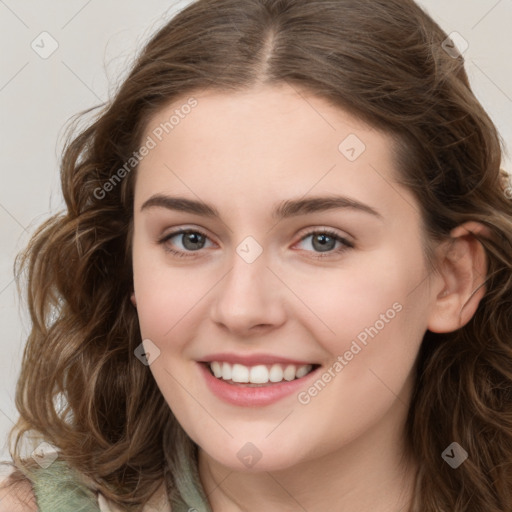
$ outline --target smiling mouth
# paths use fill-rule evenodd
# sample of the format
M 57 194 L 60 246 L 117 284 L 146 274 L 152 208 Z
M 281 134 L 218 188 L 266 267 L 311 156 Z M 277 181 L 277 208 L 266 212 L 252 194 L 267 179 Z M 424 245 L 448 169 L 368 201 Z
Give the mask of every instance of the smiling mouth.
M 258 365 L 248 366 L 237 363 L 233 364 L 223 361 L 202 362 L 209 371 L 211 375 L 222 381 L 236 386 L 253 387 L 259 387 L 288 382 L 300 379 L 308 375 L 319 367 L 319 364 L 308 364 L 304 365 L 286 364 L 281 364 L 277 363 L 269 365 L 262 364 Z

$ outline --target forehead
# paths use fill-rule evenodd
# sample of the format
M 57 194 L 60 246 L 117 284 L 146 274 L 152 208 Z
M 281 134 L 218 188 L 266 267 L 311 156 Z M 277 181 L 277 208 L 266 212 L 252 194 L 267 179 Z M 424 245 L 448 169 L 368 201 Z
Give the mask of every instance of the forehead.
M 300 197 L 309 192 L 319 194 L 338 192 L 355 196 L 364 201 L 396 203 L 396 190 L 390 185 L 396 174 L 393 155 L 393 140 L 391 136 L 368 125 L 361 120 L 315 95 L 286 84 L 263 86 L 246 91 L 226 92 L 211 90 L 179 98 L 160 110 L 148 123 L 144 138 L 154 140 L 154 147 L 139 165 L 136 189 L 136 200 L 139 204 L 153 192 L 178 192 L 218 202 L 228 196 L 232 203 L 243 203 L 244 197 L 277 198 L 280 192 L 286 199 L 292 196 Z
M 358 134 L 364 139 L 368 133 L 376 132 L 373 128 L 356 117 L 308 91 L 288 84 L 260 85 L 249 90 L 230 92 L 215 90 L 200 91 L 197 95 L 182 96 L 160 110 L 149 122 L 146 129 L 147 135 L 154 133 L 158 139 L 167 139 L 171 133 L 177 142 L 181 134 L 185 140 L 179 142 L 196 142 L 213 144 L 217 141 L 222 141 L 225 148 L 226 137 L 233 141 L 233 146 L 242 141 L 244 151 L 256 150 L 259 154 L 266 147 L 275 147 L 276 137 L 282 142 L 292 143 L 310 139 L 316 142 L 315 148 L 319 150 L 333 149 L 337 150 L 340 137 L 351 134 Z M 325 139 L 325 143 L 318 147 L 319 138 Z M 195 104 L 193 108 L 189 107 L 193 97 Z M 314 148 L 310 144 L 301 149 Z M 379 133 L 383 138 L 390 139 L 383 133 Z

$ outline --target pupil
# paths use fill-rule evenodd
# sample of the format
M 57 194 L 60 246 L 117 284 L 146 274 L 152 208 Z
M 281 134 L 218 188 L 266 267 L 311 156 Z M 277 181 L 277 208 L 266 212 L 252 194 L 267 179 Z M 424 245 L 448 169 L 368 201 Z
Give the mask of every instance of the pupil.
M 333 238 L 328 235 L 322 234 L 320 234 L 313 238 L 313 244 L 315 248 L 315 249 L 319 249 L 321 252 L 325 252 L 334 248 L 332 244 L 334 242 L 335 242 L 334 238 Z M 321 245 L 316 245 L 317 243 Z
M 185 248 L 192 250 L 197 249 L 202 247 L 204 240 L 203 236 L 197 233 L 186 233 L 185 235 L 184 233 L 183 244 Z

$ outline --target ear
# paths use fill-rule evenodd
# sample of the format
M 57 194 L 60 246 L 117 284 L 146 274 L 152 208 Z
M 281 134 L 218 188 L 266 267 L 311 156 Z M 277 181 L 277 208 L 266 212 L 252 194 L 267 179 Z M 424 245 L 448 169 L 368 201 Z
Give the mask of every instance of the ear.
M 491 238 L 491 231 L 482 224 L 475 222 L 468 222 L 452 230 L 449 241 L 442 246 L 440 257 L 440 284 L 437 288 L 434 306 L 430 313 L 428 327 L 430 331 L 440 333 L 455 331 L 468 323 L 473 316 L 486 291 L 485 286 L 487 271 L 487 259 L 485 250 L 475 235 Z
M 131 296 L 130 297 L 132 303 L 136 308 L 137 306 L 135 295 L 135 292 L 132 292 Z

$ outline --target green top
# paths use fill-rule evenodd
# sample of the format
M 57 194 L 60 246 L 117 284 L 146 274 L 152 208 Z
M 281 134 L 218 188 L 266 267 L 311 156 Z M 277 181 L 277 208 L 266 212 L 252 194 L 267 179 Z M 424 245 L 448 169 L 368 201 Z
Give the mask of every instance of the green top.
M 35 475 L 31 477 L 39 512 L 100 512 L 97 494 L 85 485 L 81 483 L 76 472 L 63 461 L 58 459 L 47 468 L 38 469 Z M 180 465 L 182 470 L 176 478 L 176 485 L 182 498 L 171 502 L 172 512 L 212 512 L 205 495 L 198 476 L 197 464 L 180 453 Z

